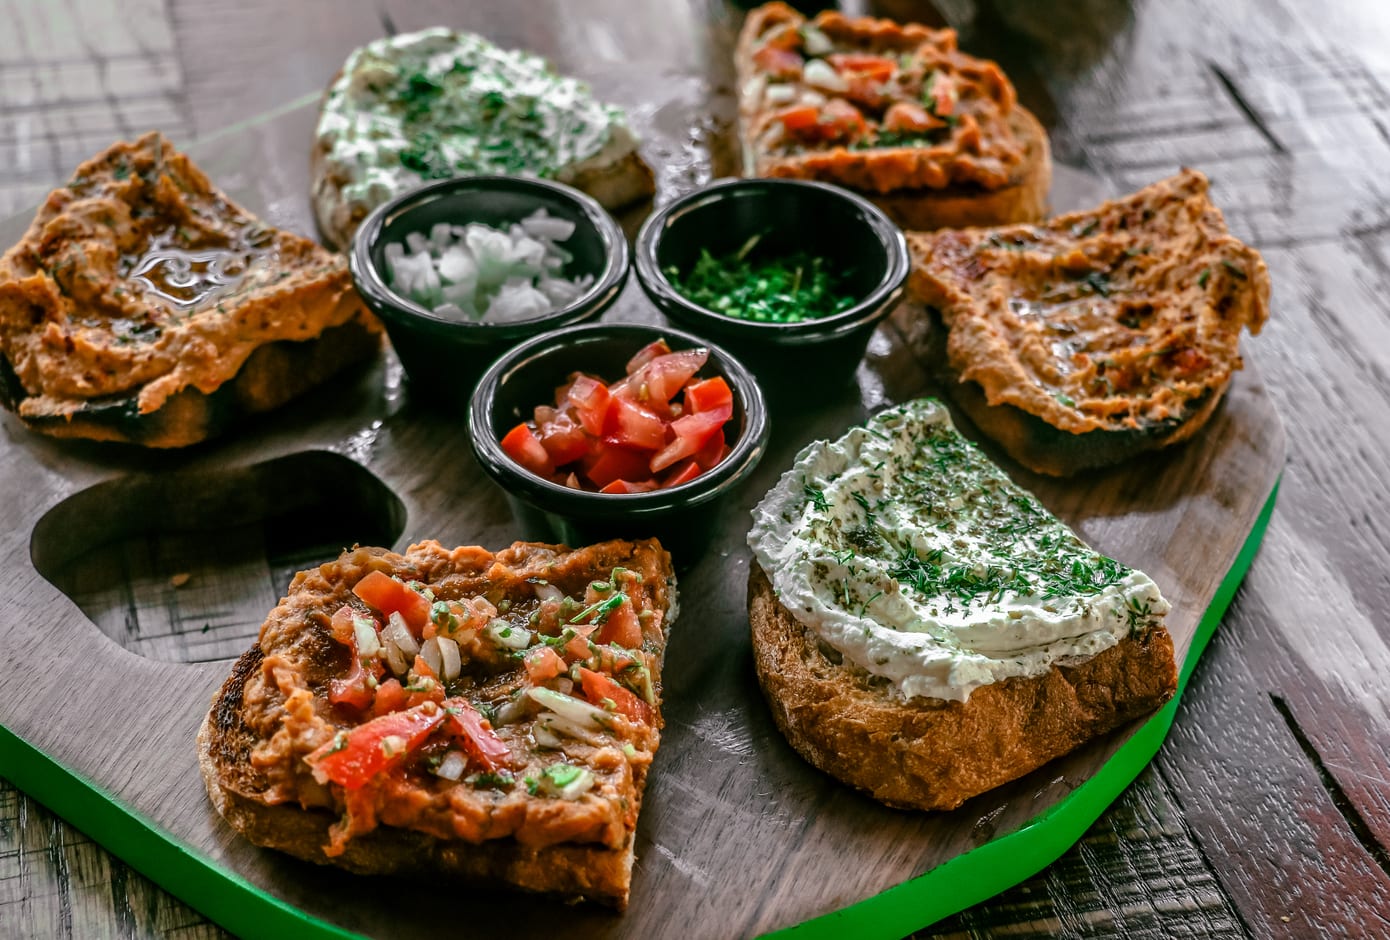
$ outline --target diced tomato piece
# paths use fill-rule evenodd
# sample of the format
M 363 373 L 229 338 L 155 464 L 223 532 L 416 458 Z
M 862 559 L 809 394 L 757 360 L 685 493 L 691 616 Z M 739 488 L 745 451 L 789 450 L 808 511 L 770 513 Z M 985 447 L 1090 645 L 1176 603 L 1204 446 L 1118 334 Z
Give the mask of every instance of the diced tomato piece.
M 603 382 L 581 374 L 576 376 L 567 393 L 567 402 L 572 404 L 583 429 L 593 436 L 601 435 L 604 419 L 609 406 L 610 394 L 608 387 Z
M 547 477 L 554 472 L 554 466 L 549 455 L 527 423 L 521 423 L 514 428 L 500 441 L 500 446 L 507 455 L 523 468 L 539 476 Z
M 332 616 L 330 624 L 330 632 L 334 640 L 340 643 L 355 645 L 355 629 L 353 620 L 357 613 L 350 605 L 343 605 Z
M 722 376 L 717 376 L 706 380 L 691 383 L 685 387 L 684 401 L 686 413 L 697 413 L 709 411 L 728 406 L 732 415 L 732 391 Z
M 694 479 L 702 473 L 703 469 L 693 457 L 684 459 L 673 466 L 661 485 L 664 489 L 680 485 Z
M 381 683 L 377 689 L 373 706 L 373 713 L 378 716 L 401 710 L 407 707 L 409 695 L 397 678 L 390 678 Z
M 430 604 L 422 594 L 418 593 L 399 581 L 380 571 L 372 571 L 360 580 L 353 588 L 353 592 L 365 603 L 388 617 L 392 613 L 400 613 L 408 628 L 418 638 L 429 619 Z
M 782 123 L 786 131 L 798 136 L 814 131 L 818 128 L 820 119 L 820 111 L 815 105 L 801 105 L 784 109 L 773 117 Z
M 446 712 L 432 704 L 420 708 L 383 715 L 340 734 L 306 757 L 306 762 L 312 767 L 316 779 L 323 783 L 331 781 L 351 790 L 359 789 L 374 777 L 403 763 L 446 718 Z
M 550 422 L 538 425 L 538 438 L 554 466 L 559 467 L 581 459 L 588 453 L 589 439 L 582 427 L 571 422 L 567 416 L 562 415 Z
M 620 479 L 635 480 L 648 478 L 652 473 L 649 467 L 650 453 L 618 447 L 605 447 L 597 458 L 583 473 L 595 486 L 600 488 Z
M 611 482 L 600 489 L 601 493 L 632 494 L 649 492 L 659 488 L 655 480 L 645 480 L 631 481 L 619 479 Z
M 604 444 L 636 449 L 655 450 L 661 448 L 666 442 L 666 428 L 660 417 L 633 401 L 623 398 L 617 398 L 611 404 L 604 423 Z
M 696 348 L 662 355 L 653 359 L 611 389 L 613 394 L 648 406 L 655 402 L 667 403 L 676 396 L 708 359 L 708 349 Z
M 540 685 L 552 678 L 563 673 L 567 668 L 562 658 L 550 646 L 540 646 L 529 651 L 524 658 L 524 664 L 528 677 L 533 684 Z
M 838 53 L 827 56 L 827 61 L 837 72 L 864 76 L 876 82 L 884 82 L 891 78 L 897 70 L 897 63 L 890 58 L 862 53 Z
M 726 442 L 723 435 L 712 435 L 706 445 L 696 452 L 693 459 L 704 470 L 711 469 L 720 463 L 729 453 L 731 449 Z
M 580 666 L 578 670 L 584 697 L 591 703 L 603 708 L 610 701 L 614 711 L 635 721 L 648 725 L 652 723 L 652 711 L 646 702 L 608 676 Z
M 901 101 L 893 103 L 887 110 L 882 125 L 885 130 L 900 133 L 919 133 L 946 126 L 947 123 L 932 115 L 922 106 L 913 102 Z
M 671 349 L 664 338 L 658 338 L 641 349 L 626 363 L 625 374 L 630 375 L 637 371 L 657 357 L 671 353 Z
M 840 98 L 828 100 L 822 108 L 819 126 L 822 136 L 830 140 L 857 140 L 866 132 L 867 126 L 863 114 L 852 104 Z
M 590 654 L 588 637 L 598 628 L 591 625 L 577 625 L 569 628 L 575 630 L 575 636 L 564 646 L 564 658 L 570 662 L 587 659 Z
M 617 644 L 626 648 L 633 649 L 640 647 L 642 640 L 642 632 L 639 619 L 631 599 L 625 597 L 619 606 L 608 612 L 607 617 L 597 632 L 596 641 L 601 644 Z
M 445 700 L 441 713 L 445 718 L 445 730 L 460 739 L 465 751 L 488 771 L 495 771 L 510 764 L 511 753 L 508 747 L 493 731 L 490 724 L 466 699 L 454 698 Z
M 653 473 L 659 472 L 680 460 L 694 455 L 701 450 L 729 419 L 728 415 L 721 411 L 700 413 L 685 416 L 674 421 L 670 426 L 676 437 L 650 459 L 650 468 Z
M 958 101 L 958 91 L 955 83 L 948 74 L 935 70 L 928 78 L 924 92 L 924 99 L 929 106 L 933 114 L 939 117 L 946 117 L 951 115 L 955 112 Z
M 349 633 L 346 640 L 342 641 L 348 646 L 351 655 L 349 673 L 344 677 L 330 679 L 328 697 L 331 704 L 344 705 L 356 711 L 363 711 L 373 705 L 375 692 L 370 681 L 369 674 L 363 667 L 358 652 L 355 631 L 351 625 L 352 609 L 344 605 L 334 616 L 335 632 L 339 617 L 344 611 L 348 612 Z
M 753 61 L 757 68 L 770 76 L 777 78 L 795 78 L 801 75 L 804 63 L 802 57 L 793 51 L 765 45 L 753 54 Z

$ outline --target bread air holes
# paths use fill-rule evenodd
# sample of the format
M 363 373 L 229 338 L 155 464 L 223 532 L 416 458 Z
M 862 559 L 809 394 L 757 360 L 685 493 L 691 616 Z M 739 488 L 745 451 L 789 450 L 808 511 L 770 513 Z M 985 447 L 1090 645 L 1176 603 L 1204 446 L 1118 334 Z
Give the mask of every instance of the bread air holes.
M 69 597 L 101 631 L 132 652 L 161 661 L 198 662 L 237 657 L 252 643 L 269 611 L 275 607 L 295 573 L 337 557 L 344 548 L 357 544 L 392 545 L 404 530 L 405 506 L 385 484 L 360 465 L 335 453 L 312 450 L 244 467 L 137 474 L 101 483 L 78 492 L 49 510 L 34 527 L 29 548 L 38 573 Z

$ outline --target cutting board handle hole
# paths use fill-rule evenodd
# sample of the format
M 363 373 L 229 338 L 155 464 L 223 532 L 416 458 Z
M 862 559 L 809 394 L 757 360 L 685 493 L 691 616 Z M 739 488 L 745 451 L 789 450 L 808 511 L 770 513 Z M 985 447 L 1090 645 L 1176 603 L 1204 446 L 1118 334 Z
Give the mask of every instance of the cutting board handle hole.
M 294 573 L 336 557 L 343 548 L 358 544 L 391 545 L 401 536 L 407 516 L 403 503 L 380 479 L 355 462 L 331 451 L 307 451 L 244 467 L 134 475 L 104 482 L 74 494 L 48 511 L 35 526 L 30 539 L 31 558 L 39 573 L 75 602 L 102 632 L 126 648 L 150 659 L 196 663 L 239 656 L 253 640 L 265 617 L 283 595 Z

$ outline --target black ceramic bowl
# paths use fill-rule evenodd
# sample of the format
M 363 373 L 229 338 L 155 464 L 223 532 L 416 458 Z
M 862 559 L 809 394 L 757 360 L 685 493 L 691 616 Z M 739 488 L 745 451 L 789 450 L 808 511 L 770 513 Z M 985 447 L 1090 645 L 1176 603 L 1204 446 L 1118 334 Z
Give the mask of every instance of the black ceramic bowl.
M 548 181 L 499 176 L 474 176 L 441 181 L 420 187 L 379 207 L 367 217 L 356 231 L 350 253 L 350 266 L 354 284 L 369 308 L 380 317 L 411 382 L 425 390 L 432 400 L 460 407 L 466 404 L 474 381 L 498 356 L 523 340 L 561 327 L 597 318 L 617 297 L 628 275 L 630 256 L 626 238 L 615 220 L 592 198 L 568 186 Z M 443 317 L 395 292 L 385 282 L 385 245 L 403 240 L 408 232 L 427 232 L 436 223 L 464 224 L 475 222 L 503 228 L 542 208 L 553 216 L 575 222 L 575 232 L 561 246 L 575 257 L 562 271 L 565 278 L 594 275 L 593 287 L 569 305 L 538 318 L 503 324 L 464 322 Z
M 852 377 L 876 325 L 900 300 L 910 264 L 904 235 L 879 208 L 849 191 L 821 183 L 789 180 L 751 179 L 721 182 L 695 192 L 654 213 L 643 226 L 636 242 L 636 265 L 640 283 L 651 300 L 675 323 L 726 346 L 757 374 L 773 401 L 816 388 L 831 392 Z M 770 257 L 801 251 L 824 258 L 831 270 L 844 273 L 846 289 L 859 300 L 852 308 L 829 317 L 789 324 L 748 321 L 717 312 L 687 300 L 670 281 L 668 270 L 688 272 L 706 248 L 714 257 L 733 255 L 755 235 L 760 237 L 749 258 Z
M 718 516 L 714 505 L 736 489 L 755 468 L 766 448 L 769 431 L 767 411 L 759 386 L 746 368 L 722 349 L 681 331 L 636 324 L 606 324 L 569 327 L 526 342 L 497 360 L 479 382 L 470 405 L 468 423 L 473 451 L 485 470 L 504 491 L 527 537 L 578 546 L 609 538 L 658 538 L 681 566 L 692 564 L 710 542 Z M 699 377 L 723 376 L 733 392 L 734 415 L 724 432 L 731 451 L 722 462 L 689 482 L 668 489 L 636 494 L 608 494 L 576 490 L 551 482 L 522 469 L 503 452 L 498 441 L 518 423 L 531 419 L 535 406 L 552 403 L 554 391 L 573 371 L 586 371 L 611 382 L 623 376 L 625 363 L 637 350 L 662 336 L 674 350 L 704 346 L 711 354 Z

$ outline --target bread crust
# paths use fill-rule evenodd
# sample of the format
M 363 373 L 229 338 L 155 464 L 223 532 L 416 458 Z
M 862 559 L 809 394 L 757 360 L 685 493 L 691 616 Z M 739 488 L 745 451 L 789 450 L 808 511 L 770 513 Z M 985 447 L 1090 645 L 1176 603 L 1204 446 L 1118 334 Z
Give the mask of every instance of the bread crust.
M 952 810 L 968 799 L 1021 776 L 1088 741 L 1158 707 L 1174 695 L 1177 677 L 1171 638 L 1163 626 L 1123 638 L 1118 645 L 1076 665 L 1057 666 L 1037 678 L 1012 678 L 976 689 L 965 702 L 919 699 L 902 700 L 888 685 L 831 658 L 839 655 L 821 644 L 779 603 L 761 566 L 753 564 L 749 573 L 748 604 L 756 671 L 778 727 L 792 745 L 812 765 L 892 807 L 923 810 Z
M 992 63 L 969 60 L 990 71 L 1006 110 L 1005 124 L 1023 151 L 1021 161 L 1004 176 L 991 164 L 988 183 L 954 181 L 925 149 L 912 147 L 836 148 L 796 155 L 773 155 L 757 145 L 763 105 L 750 91 L 759 72 L 753 58 L 759 38 L 771 23 L 801 23 L 805 18 L 785 4 L 773 2 L 753 11 L 745 22 L 734 53 L 739 83 L 739 136 L 746 175 L 823 181 L 851 188 L 880 206 L 901 227 L 916 230 L 1039 221 L 1045 216 L 1051 180 L 1051 154 L 1046 132 L 1033 114 L 1016 103 L 1012 87 Z M 870 51 L 903 51 L 925 44 L 955 51 L 955 32 L 868 18 L 850 19 L 832 11 L 814 21 Z

